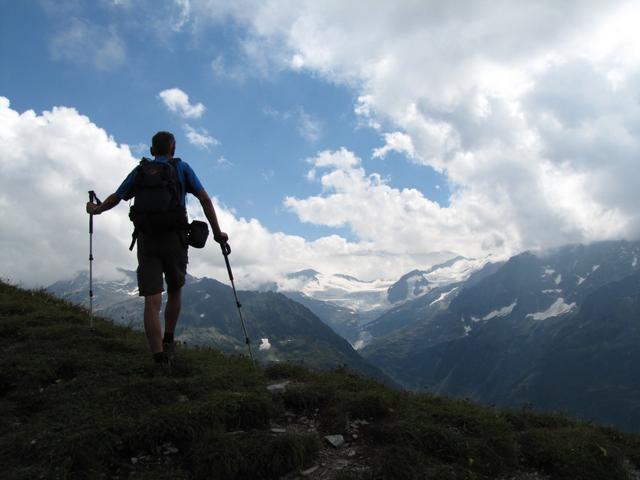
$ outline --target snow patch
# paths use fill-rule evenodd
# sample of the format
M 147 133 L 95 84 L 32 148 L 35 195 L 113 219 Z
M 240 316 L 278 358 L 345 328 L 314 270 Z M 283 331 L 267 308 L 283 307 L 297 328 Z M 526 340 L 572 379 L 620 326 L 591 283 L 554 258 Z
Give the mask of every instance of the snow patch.
M 467 325 L 465 325 L 464 328 L 465 336 L 468 336 L 471 331 L 472 331 L 472 327 Z
M 562 293 L 562 290 L 560 289 L 544 289 L 546 290 L 542 290 L 542 293 L 548 294 L 551 293 Z
M 512 304 L 493 311 L 481 318 L 476 317 L 472 316 L 471 318 L 472 322 L 488 321 L 494 318 L 505 317 L 512 313 L 513 310 L 517 304 L 517 299 Z
M 497 317 L 504 317 L 512 313 L 513 310 L 517 304 L 517 299 L 511 304 L 500 309 L 491 312 L 482 318 L 483 322 Z
M 556 285 L 559 285 L 561 283 L 562 279 L 562 275 L 560 274 L 556 277 L 555 281 Z
M 430 282 L 432 287 L 440 287 L 459 282 L 465 281 L 475 272 L 483 268 L 486 264 L 495 259 L 490 256 L 477 259 L 470 259 L 462 258 L 458 260 L 451 265 L 444 267 L 436 268 L 423 276 Z
M 259 350 L 262 351 L 266 351 L 271 349 L 271 345 L 269 342 L 268 338 L 261 338 L 261 343 L 259 346 Z
M 586 279 L 586 277 L 582 277 L 578 275 L 577 274 L 578 280 L 578 281 L 577 285 L 581 285 Z
M 204 318 L 205 316 L 204 312 L 203 314 L 202 312 L 199 316 L 200 318 Z
M 136 286 L 133 290 L 127 292 L 127 295 L 132 296 L 138 296 L 139 292 L 138 286 L 137 288 Z
M 440 296 L 435 300 L 430 303 L 429 306 L 431 306 L 442 301 L 452 293 L 458 289 L 458 287 L 448 291 L 440 294 Z
M 419 282 L 427 280 L 423 274 L 418 274 L 420 275 L 415 275 L 407 279 L 406 281 L 408 289 L 408 292 L 406 300 L 412 300 L 429 292 L 433 288 L 430 284 L 424 285 L 417 285 Z
M 594 272 L 601 266 L 599 265 L 595 265 L 592 267 L 592 271 Z
M 568 304 L 565 303 L 564 298 L 560 297 L 545 311 L 535 313 L 527 315 L 527 318 L 531 318 L 535 320 L 543 320 L 568 313 L 575 308 L 576 304 L 575 302 Z
M 212 296 L 208 293 L 206 293 L 203 299 L 205 300 L 211 297 Z
M 545 277 L 553 275 L 555 272 L 555 270 L 546 266 L 545 267 L 545 271 L 544 269 L 543 277 Z
M 638 263 L 638 259 L 637 256 L 634 256 L 632 263 L 632 267 L 636 267 Z

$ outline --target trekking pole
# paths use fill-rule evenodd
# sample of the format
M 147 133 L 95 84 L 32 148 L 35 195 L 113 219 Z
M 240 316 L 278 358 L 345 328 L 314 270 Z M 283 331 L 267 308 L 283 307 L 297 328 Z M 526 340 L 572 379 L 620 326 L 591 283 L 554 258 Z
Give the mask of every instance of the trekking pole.
M 93 214 L 90 214 L 89 227 L 90 241 L 89 270 L 90 283 L 89 287 L 90 307 L 90 329 L 93 329 L 93 300 L 92 277 L 93 250 L 92 248 L 93 244 L 92 240 L 93 234 Z M 99 206 L 102 202 L 98 198 L 94 191 L 89 191 L 89 202 L 92 203 L 95 201 Z
M 228 256 L 231 252 L 231 248 L 227 242 L 225 242 L 220 244 L 225 261 L 227 269 L 239 314 L 240 319 L 245 337 L 245 342 L 248 347 L 249 355 L 255 369 L 255 361 L 252 352 L 251 347 L 250 340 L 247 333 L 246 327 L 242 313 L 241 308 L 241 304 L 238 299 L 237 292 L 235 287 L 234 280 Z

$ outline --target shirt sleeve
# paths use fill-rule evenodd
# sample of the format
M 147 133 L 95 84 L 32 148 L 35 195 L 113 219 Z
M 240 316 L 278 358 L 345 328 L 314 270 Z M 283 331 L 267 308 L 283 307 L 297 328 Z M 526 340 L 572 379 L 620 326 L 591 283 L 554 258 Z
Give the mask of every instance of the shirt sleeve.
M 127 200 L 132 199 L 135 193 L 134 190 L 134 182 L 137 171 L 137 167 L 132 170 L 119 187 L 116 191 L 116 195 L 122 200 Z
M 191 167 L 185 162 L 184 165 L 184 170 L 186 192 L 195 195 L 201 190 L 205 189 L 204 188 L 197 176 Z

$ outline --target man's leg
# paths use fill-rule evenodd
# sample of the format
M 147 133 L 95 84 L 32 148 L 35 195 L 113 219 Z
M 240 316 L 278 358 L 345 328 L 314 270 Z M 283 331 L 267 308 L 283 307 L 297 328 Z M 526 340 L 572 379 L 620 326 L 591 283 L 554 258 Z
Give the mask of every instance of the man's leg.
M 173 336 L 179 316 L 181 308 L 181 287 L 176 289 L 167 291 L 167 301 L 165 311 L 165 337 L 169 333 L 173 341 Z
M 145 296 L 144 319 L 144 323 L 145 331 L 152 354 L 156 354 L 163 351 L 160 318 L 160 312 L 162 300 L 162 294 L 160 293 Z

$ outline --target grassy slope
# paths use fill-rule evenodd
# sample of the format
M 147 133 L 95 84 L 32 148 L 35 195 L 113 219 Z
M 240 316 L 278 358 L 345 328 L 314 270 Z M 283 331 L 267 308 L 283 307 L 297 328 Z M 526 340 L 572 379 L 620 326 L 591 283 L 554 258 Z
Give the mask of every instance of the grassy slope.
M 462 401 L 452 401 L 428 395 L 395 392 L 379 384 L 342 372 L 312 373 L 300 367 L 281 365 L 255 371 L 245 358 L 225 356 L 211 350 L 182 350 L 173 377 L 153 376 L 144 335 L 97 319 L 95 331 L 89 331 L 86 311 L 39 292 L 30 292 L 0 283 L 0 461 L 2 478 L 55 478 L 272 478 L 316 464 L 326 448 L 320 440 L 323 434 L 346 433 L 354 418 L 366 419 L 357 440 L 353 440 L 365 470 L 342 469 L 335 479 L 492 478 L 518 478 L 519 472 L 541 472 L 559 479 L 625 479 L 627 459 L 640 466 L 640 437 L 624 435 L 611 429 L 576 423 L 558 415 L 538 415 L 524 411 L 501 411 Z M 316 418 L 317 433 L 270 433 L 272 423 L 286 424 L 285 414 Z M 273 396 L 264 387 L 282 377 L 293 381 L 284 394 Z

